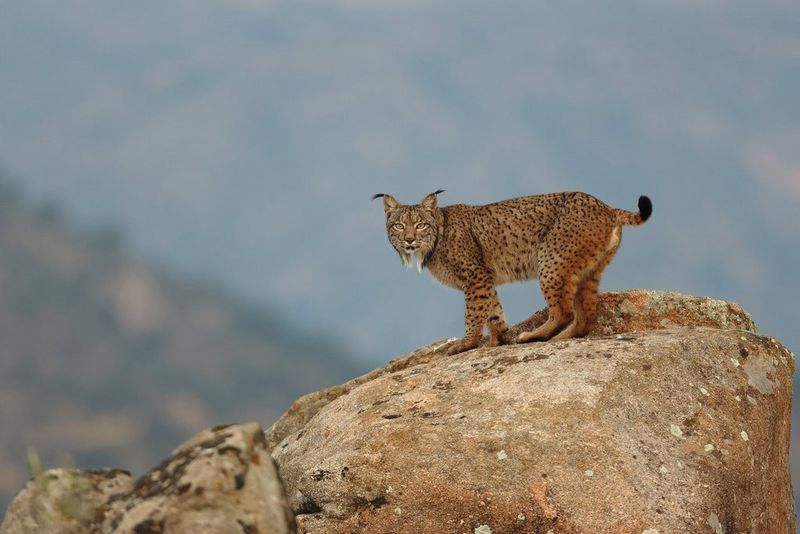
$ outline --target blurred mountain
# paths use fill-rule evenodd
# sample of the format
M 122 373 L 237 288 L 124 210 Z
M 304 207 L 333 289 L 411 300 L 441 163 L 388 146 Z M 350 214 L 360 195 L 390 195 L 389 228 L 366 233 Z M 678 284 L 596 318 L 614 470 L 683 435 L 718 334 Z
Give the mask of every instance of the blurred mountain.
M 220 281 L 254 303 L 277 303 L 294 321 L 338 331 L 374 364 L 437 338 L 461 334 L 461 296 L 403 271 L 385 239 L 380 204 L 368 202 L 372 193 L 388 192 L 409 203 L 440 187 L 447 190 L 441 203 L 487 203 L 519 195 L 582 189 L 615 206 L 633 208 L 640 193 L 651 195 L 656 212 L 646 227 L 627 231 L 621 251 L 603 279 L 603 289 L 661 288 L 734 300 L 745 306 L 765 329 L 791 346 L 800 347 L 793 309 L 799 296 L 793 267 L 800 259 L 800 144 L 800 2 L 785 0 L 720 0 L 649 3 L 627 0 L 612 3 L 449 0 L 291 2 L 283 0 L 146 0 L 139 2 L 4 1 L 0 29 L 0 158 L 37 195 L 62 199 L 82 225 L 112 220 L 125 228 L 133 250 L 183 271 Z M 522 319 L 543 302 L 534 285 L 509 290 L 507 310 L 511 319 Z
M 226 421 L 259 421 L 268 426 L 299 395 L 352 378 L 359 372 L 339 345 L 311 334 L 292 332 L 279 318 L 242 306 L 222 291 L 201 283 L 188 282 L 144 263 L 131 260 L 122 252 L 119 235 L 111 229 L 89 234 L 71 231 L 56 206 L 43 206 L 34 211 L 23 206 L 11 186 L 0 181 L 0 427 L 0 511 L 26 480 L 25 448 L 34 447 L 48 467 L 61 465 L 68 453 L 80 467 L 122 467 L 141 472 L 188 436 L 206 427 Z

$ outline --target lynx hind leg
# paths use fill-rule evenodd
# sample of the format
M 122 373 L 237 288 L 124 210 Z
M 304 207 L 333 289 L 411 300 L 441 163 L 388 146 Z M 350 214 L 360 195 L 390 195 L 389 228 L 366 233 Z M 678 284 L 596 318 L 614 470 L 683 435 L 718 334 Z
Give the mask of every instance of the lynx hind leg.
M 547 321 L 532 331 L 522 333 L 518 338 L 519 343 L 532 340 L 563 339 L 573 337 L 585 321 L 584 306 L 575 311 L 575 303 L 581 287 L 589 274 L 597 268 L 612 247 L 609 240 L 611 228 L 604 230 L 601 224 L 595 228 L 587 227 L 585 221 L 569 219 L 558 221 L 545 238 L 539 253 L 539 262 L 540 284 L 549 308 Z M 569 324 L 560 335 L 553 336 L 568 323 Z M 585 295 L 582 291 L 580 295 L 581 300 Z
M 601 260 L 591 268 L 585 278 L 580 282 L 574 305 L 575 317 L 572 323 L 552 339 L 558 340 L 585 336 L 596 319 L 599 283 L 603 272 L 614 256 L 619 246 L 619 238 L 613 239 L 608 249 Z
M 549 307 L 548 312 L 548 318 L 544 324 L 531 331 L 521 333 L 517 338 L 518 342 L 522 343 L 534 340 L 548 340 L 569 321 L 573 311 L 573 304 L 577 290 L 578 278 L 574 273 L 563 277 L 554 276 L 551 272 L 543 269 L 540 282 L 541 288 Z
M 613 258 L 617 251 L 619 246 L 619 241 L 617 240 L 616 245 L 611 248 L 595 270 L 584 286 L 582 292 L 584 324 L 583 330 L 578 334 L 582 336 L 586 335 L 596 319 L 599 285 L 602 274 Z
M 575 297 L 574 308 L 574 319 L 567 327 L 551 339 L 555 341 L 577 337 L 583 337 L 588 331 L 590 326 L 594 320 L 596 315 L 596 306 L 598 298 L 598 289 L 600 277 L 599 271 L 580 283 Z

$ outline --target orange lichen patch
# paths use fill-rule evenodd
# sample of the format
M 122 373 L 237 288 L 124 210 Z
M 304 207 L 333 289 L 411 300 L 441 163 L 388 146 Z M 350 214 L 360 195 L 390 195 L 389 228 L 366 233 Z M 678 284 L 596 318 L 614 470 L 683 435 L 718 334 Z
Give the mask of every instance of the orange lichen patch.
M 686 327 L 703 327 L 725 329 L 740 329 L 756 332 L 757 328 L 748 314 L 737 304 L 705 297 L 693 297 L 670 292 L 646 290 L 632 290 L 624 292 L 603 293 L 599 296 L 597 321 L 591 328 L 591 335 L 605 335 L 636 331 L 668 329 Z
M 375 504 L 365 500 L 359 510 L 345 521 L 337 523 L 334 529 L 322 532 L 348 533 L 361 531 L 373 534 L 394 534 L 400 532 L 424 532 L 430 534 L 458 533 L 462 532 L 471 534 L 484 525 L 496 533 L 512 532 L 529 533 L 553 531 L 562 533 L 574 533 L 579 531 L 566 519 L 557 519 L 551 512 L 545 513 L 538 504 L 513 491 L 497 491 L 473 486 L 454 480 L 432 477 L 414 477 Z
M 690 296 L 672 292 L 648 290 L 630 290 L 623 292 L 608 292 L 599 294 L 596 319 L 590 327 L 588 336 L 606 336 L 640 331 L 703 327 L 725 329 L 738 329 L 757 332 L 757 328 L 748 314 L 737 304 L 705 297 Z M 526 320 L 513 326 L 501 337 L 505 341 L 512 341 L 522 332 L 534 329 L 546 321 L 548 314 L 547 308 L 538 311 Z M 482 345 L 487 345 L 490 336 L 485 336 L 482 340 Z
M 529 484 L 528 489 L 533 500 L 542 511 L 545 518 L 550 519 L 555 519 L 558 514 L 556 509 L 547 499 L 546 492 L 547 494 L 547 487 L 544 481 L 539 480 Z

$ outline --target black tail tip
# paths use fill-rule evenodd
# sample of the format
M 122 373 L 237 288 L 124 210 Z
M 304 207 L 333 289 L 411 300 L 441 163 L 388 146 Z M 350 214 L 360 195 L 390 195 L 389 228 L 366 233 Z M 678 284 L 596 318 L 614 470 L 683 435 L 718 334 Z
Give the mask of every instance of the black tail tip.
M 648 220 L 652 213 L 652 204 L 650 199 L 646 196 L 643 195 L 639 197 L 638 203 L 639 213 L 641 218 L 643 222 Z

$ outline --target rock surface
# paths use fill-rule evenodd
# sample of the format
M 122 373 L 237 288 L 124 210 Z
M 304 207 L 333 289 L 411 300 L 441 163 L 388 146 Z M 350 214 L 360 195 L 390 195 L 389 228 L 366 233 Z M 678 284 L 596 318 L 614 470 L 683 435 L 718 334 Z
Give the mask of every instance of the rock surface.
M 589 337 L 670 328 L 694 328 L 700 326 L 721 329 L 739 329 L 757 333 L 758 329 L 749 314 L 736 303 L 711 298 L 686 295 L 674 292 L 650 290 L 630 290 L 632 291 L 600 293 L 597 308 L 597 318 L 589 333 Z M 293 403 L 286 413 L 266 431 L 267 446 L 271 450 L 286 436 L 301 429 L 321 408 L 353 388 L 385 374 L 395 372 L 420 363 L 427 363 L 433 355 L 444 353 L 445 342 L 439 341 L 399 358 L 393 360 L 383 367 L 339 385 L 305 395 Z M 512 338 L 524 331 L 531 330 L 544 323 L 547 317 L 547 308 L 533 314 L 529 319 L 510 328 Z M 482 342 L 488 341 L 488 335 Z
M 302 397 L 265 434 L 258 424 L 219 426 L 197 435 L 176 449 L 164 462 L 134 483 L 126 471 L 51 470 L 36 476 L 14 500 L 0 528 L 0 534 L 55 533 L 151 534 L 201 532 L 241 534 L 302 532 L 384 534 L 404 532 L 488 534 L 511 533 L 793 533 L 795 520 L 788 468 L 788 455 L 793 355 L 773 339 L 759 335 L 750 317 L 734 303 L 663 292 L 635 291 L 602 294 L 596 323 L 588 339 L 477 349 L 452 357 L 445 356 L 448 342 L 437 342 L 342 385 Z M 540 311 L 514 330 L 528 329 L 545 319 Z M 286 489 L 270 456 L 270 450 L 277 461 Z
M 48 471 L 33 480 L 12 504 L 0 529 L 0 534 L 25 534 L 37 532 L 72 533 L 156 534 L 212 532 L 222 534 L 288 533 L 295 532 L 294 518 L 288 508 L 283 488 L 265 443 L 260 425 L 254 424 L 221 426 L 198 434 L 183 444 L 160 465 L 133 483 L 127 473 L 117 471 L 103 472 L 65 472 L 61 470 Z
M 478 349 L 451 358 L 444 355 L 445 342 L 431 345 L 345 384 L 301 398 L 265 434 L 286 485 L 300 532 L 321 533 L 548 533 L 739 532 L 794 533 L 795 521 L 788 467 L 793 355 L 774 340 L 758 335 L 750 317 L 735 304 L 663 292 L 635 291 L 603 295 L 594 336 L 586 339 Z M 517 329 L 527 328 L 543 315 L 539 314 Z
M 31 479 L 10 505 L 0 529 L 1 534 L 32 534 L 37 533 L 60 534 L 82 534 L 91 531 L 98 519 L 98 514 L 109 500 L 126 494 L 133 488 L 133 482 L 129 472 L 118 470 L 81 471 L 69 469 L 53 469 L 42 473 Z

